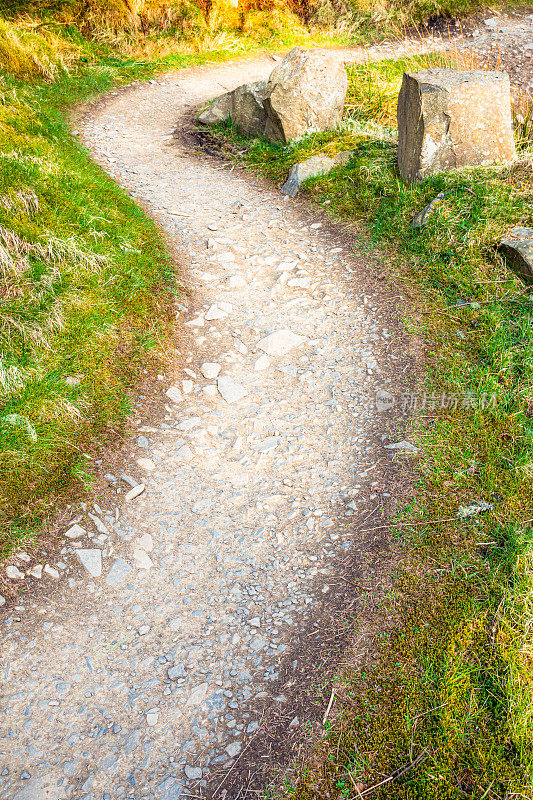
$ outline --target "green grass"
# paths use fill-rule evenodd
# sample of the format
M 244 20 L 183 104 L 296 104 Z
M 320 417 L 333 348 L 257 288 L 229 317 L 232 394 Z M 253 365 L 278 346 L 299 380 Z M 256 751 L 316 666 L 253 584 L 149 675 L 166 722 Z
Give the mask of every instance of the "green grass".
M 136 38 L 83 37 L 77 27 L 61 24 L 49 17 L 6 21 L 0 18 L 0 54 L 4 68 L 0 72 L 0 468 L 0 558 L 7 557 L 14 548 L 38 535 L 42 524 L 64 502 L 85 492 L 91 473 L 91 454 L 121 429 L 130 412 L 129 397 L 144 367 L 155 365 L 158 355 L 153 343 L 168 341 L 179 277 L 156 226 L 96 164 L 71 135 L 66 118 L 69 106 L 114 87 L 149 77 L 164 70 L 252 54 L 262 45 L 285 47 L 297 41 L 312 41 L 303 29 L 268 31 L 250 36 L 234 32 L 206 32 L 202 38 L 188 39 L 176 34 Z
M 500 258 L 495 247 L 511 225 L 533 226 L 533 169 L 526 159 L 513 166 L 467 169 L 431 177 L 415 185 L 404 184 L 398 176 L 393 125 L 395 100 L 403 71 L 427 67 L 442 57 L 428 56 L 350 68 L 350 87 L 345 122 L 339 131 L 307 137 L 285 146 L 258 140 L 245 141 L 233 130 L 221 130 L 239 156 L 280 184 L 292 164 L 318 152 L 354 149 L 349 165 L 306 183 L 307 193 L 337 218 L 360 220 L 374 243 L 386 249 L 387 279 L 411 301 L 404 311 L 409 329 L 427 342 L 427 370 L 423 388 L 429 397 L 445 393 L 459 398 L 458 409 L 425 411 L 413 419 L 411 437 L 421 448 L 416 499 L 401 517 L 418 525 L 399 529 L 397 556 L 402 567 L 394 610 L 402 621 L 384 643 L 375 640 L 383 658 L 370 673 L 345 666 L 346 690 L 340 698 L 342 713 L 326 737 L 316 766 L 303 769 L 299 781 L 286 794 L 299 800 L 320 797 L 359 797 L 358 791 L 371 786 L 423 753 L 425 758 L 399 782 L 391 782 L 371 794 L 378 798 L 533 797 L 533 651 L 530 643 L 533 535 L 530 525 L 533 458 L 533 299 Z M 412 217 L 442 190 L 447 195 L 421 232 L 411 229 Z M 480 500 L 493 504 L 493 510 L 469 520 L 430 523 L 455 516 L 459 507 Z M 522 126 L 517 132 L 523 157 L 531 153 Z

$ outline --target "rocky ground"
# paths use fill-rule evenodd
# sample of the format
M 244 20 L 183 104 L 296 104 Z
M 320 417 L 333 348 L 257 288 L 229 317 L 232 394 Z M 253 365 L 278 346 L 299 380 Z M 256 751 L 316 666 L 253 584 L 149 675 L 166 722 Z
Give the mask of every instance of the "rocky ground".
M 150 419 L 143 418 L 144 398 L 138 400 L 136 433 L 125 443 L 125 469 L 99 465 L 109 487 L 106 501 L 73 508 L 56 559 L 38 565 L 23 552 L 7 567 L 8 580 L 27 589 L 2 618 L 2 665 L 3 683 L 0 797 L 21 800 L 153 798 L 254 796 L 252 769 L 280 738 L 294 752 L 315 730 L 328 702 L 330 686 L 317 686 L 337 642 L 336 614 L 349 608 L 363 621 L 368 589 L 388 582 L 382 567 L 387 548 L 378 525 L 399 499 L 392 433 L 374 401 L 377 388 L 405 388 L 420 353 L 401 331 L 393 307 L 403 299 L 381 290 L 380 275 L 386 267 L 356 232 L 329 224 L 323 215 L 302 201 L 289 201 L 273 189 L 219 161 L 191 153 L 179 135 L 182 118 L 219 92 L 269 73 L 274 62 L 268 58 L 185 71 L 114 93 L 80 114 L 76 125 L 95 158 L 158 220 L 183 269 L 185 289 L 175 309 L 182 336 L 155 388 Z M 488 21 L 467 43 L 489 49 L 497 30 Z M 509 21 L 523 48 L 532 40 L 531 21 Z M 386 45 L 372 55 L 389 54 L 399 48 Z

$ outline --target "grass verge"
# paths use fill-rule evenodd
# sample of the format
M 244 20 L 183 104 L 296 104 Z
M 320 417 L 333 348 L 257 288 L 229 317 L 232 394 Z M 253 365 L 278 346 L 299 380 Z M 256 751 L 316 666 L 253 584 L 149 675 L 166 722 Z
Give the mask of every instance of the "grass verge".
M 356 670 L 347 662 L 337 699 L 339 712 L 314 760 L 302 769 L 299 781 L 282 792 L 299 800 L 319 798 L 504 798 L 533 796 L 533 666 L 530 640 L 532 571 L 531 486 L 533 466 L 533 301 L 500 258 L 495 246 L 511 225 L 533 225 L 533 171 L 530 141 L 520 139 L 521 160 L 513 166 L 468 169 L 435 176 L 415 185 L 404 185 L 397 172 L 393 113 L 402 73 L 442 63 L 441 55 L 352 66 L 346 118 L 340 131 L 306 137 L 285 146 L 258 140 L 245 141 L 229 128 L 217 134 L 229 140 L 236 155 L 280 184 L 293 164 L 319 152 L 354 149 L 350 164 L 306 183 L 307 193 L 337 217 L 363 221 L 375 242 L 386 248 L 389 281 L 416 299 L 404 312 L 407 328 L 425 339 L 427 346 L 426 403 L 413 417 L 411 438 L 421 449 L 416 501 L 400 515 L 405 524 L 396 538 L 402 571 L 397 583 L 397 596 L 384 615 L 401 620 L 376 647 L 383 654 L 377 667 Z M 412 230 L 411 218 L 441 191 L 446 196 L 423 230 Z M 461 518 L 459 509 L 486 503 L 486 511 Z M 519 140 L 524 134 L 524 124 L 516 127 Z M 441 407 L 442 395 L 450 399 Z
M 0 355 L 0 559 L 37 535 L 41 524 L 65 499 L 84 491 L 91 479 L 90 454 L 92 446 L 122 425 L 129 414 L 128 394 L 143 368 L 157 357 L 158 344 L 165 342 L 172 323 L 177 285 L 176 270 L 157 228 L 94 162 L 70 134 L 65 113 L 69 106 L 114 87 L 166 70 L 253 53 L 265 45 L 283 47 L 311 40 L 303 28 L 254 29 L 253 35 L 216 29 L 190 39 L 178 33 L 113 39 L 108 31 L 84 38 L 78 27 L 50 16 L 0 20 Z

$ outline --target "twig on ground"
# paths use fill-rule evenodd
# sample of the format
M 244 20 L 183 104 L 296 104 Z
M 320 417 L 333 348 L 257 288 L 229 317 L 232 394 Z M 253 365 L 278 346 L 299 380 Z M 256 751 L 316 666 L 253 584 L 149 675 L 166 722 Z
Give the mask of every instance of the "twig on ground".
M 424 521 L 414 522 L 395 523 L 391 523 L 373 528 L 369 529 L 364 529 L 360 532 L 369 532 L 382 529 L 393 527 L 412 527 L 422 525 L 436 524 L 442 522 L 457 521 L 458 519 L 456 516 L 451 518 L 443 518 Z
M 416 759 L 403 767 L 398 768 L 385 779 L 371 787 L 369 787 L 361 792 L 361 796 L 364 797 L 369 795 L 385 785 L 400 778 L 416 766 L 429 755 L 428 748 L 425 748 Z
M 335 695 L 335 688 L 332 688 L 331 693 L 331 695 L 329 701 L 323 720 L 323 727 L 324 727 L 328 718 L 329 714 L 331 710 Z

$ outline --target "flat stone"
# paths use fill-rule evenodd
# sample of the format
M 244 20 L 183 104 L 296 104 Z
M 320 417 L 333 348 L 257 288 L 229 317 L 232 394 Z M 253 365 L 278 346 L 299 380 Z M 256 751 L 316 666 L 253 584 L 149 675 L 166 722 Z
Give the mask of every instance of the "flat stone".
M 133 550 L 133 557 L 135 564 L 139 569 L 143 569 L 147 570 L 153 568 L 153 562 L 147 553 L 144 549 L 137 548 Z
M 248 390 L 228 376 L 222 376 L 218 378 L 217 385 L 218 391 L 226 402 L 230 404 L 238 402 L 249 394 Z
M 77 549 L 75 552 L 79 560 L 82 565 L 92 577 L 97 578 L 101 577 L 102 571 L 102 557 L 101 550 L 97 549 Z
M 28 574 L 37 579 L 41 579 L 42 578 L 43 566 L 42 564 L 37 564 L 28 569 L 27 574 Z
M 176 680 L 180 678 L 186 678 L 187 674 L 184 665 L 181 663 L 168 668 L 167 673 L 170 680 Z
M 119 557 L 114 562 L 105 580 L 110 587 L 117 587 L 127 577 L 132 570 L 132 568 L 123 558 Z
M 416 453 L 420 450 L 418 448 L 406 440 L 401 441 L 396 443 L 392 443 L 388 445 L 385 445 L 385 449 Z
M 67 786 L 58 786 L 58 782 L 59 778 L 51 775 L 39 777 L 29 779 L 22 789 L 12 796 L 14 800 L 67 800 L 70 793 Z
M 182 399 L 182 394 L 179 388 L 175 386 L 171 386 L 164 394 L 174 403 L 180 403 Z
M 219 374 L 221 369 L 221 365 L 215 362 L 205 362 L 200 366 L 200 371 L 205 378 L 211 380 L 217 378 Z
M 140 458 L 136 460 L 136 462 L 141 468 L 150 471 L 154 469 L 155 469 L 156 465 L 151 459 L 147 458 Z
M 208 689 L 208 684 L 209 683 L 205 682 L 200 684 L 192 690 L 186 703 L 187 708 L 188 707 L 202 704 L 206 696 Z
M 201 768 L 192 766 L 186 765 L 184 769 L 186 777 L 190 780 L 198 780 L 202 778 L 203 772 Z
M 59 580 L 60 574 L 58 570 L 52 567 L 48 564 L 47 563 L 44 567 L 44 572 L 55 580 Z
M 6 568 L 6 575 L 9 579 L 14 580 L 19 580 L 24 578 L 24 573 L 19 570 L 17 566 L 11 565 Z
M 225 749 L 229 756 L 233 758 L 237 756 L 241 751 L 243 745 L 239 742 L 233 742 L 227 745 Z
M 129 502 L 136 498 L 140 495 L 145 491 L 145 484 L 141 483 L 133 488 L 124 496 L 124 501 Z
M 76 539 L 86 535 L 86 530 L 78 524 L 73 524 L 64 534 L 64 536 L 70 539 Z
M 145 533 L 137 539 L 135 543 L 137 547 L 141 548 L 146 552 L 152 552 L 154 547 L 153 537 L 149 533 Z
M 296 334 L 289 329 L 281 329 L 264 337 L 257 343 L 257 347 L 262 350 L 268 355 L 279 357 L 283 356 L 306 341 L 306 337 Z

